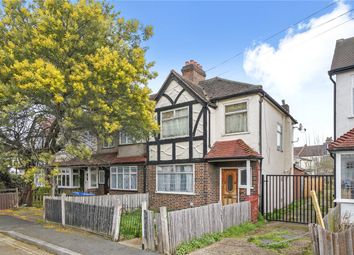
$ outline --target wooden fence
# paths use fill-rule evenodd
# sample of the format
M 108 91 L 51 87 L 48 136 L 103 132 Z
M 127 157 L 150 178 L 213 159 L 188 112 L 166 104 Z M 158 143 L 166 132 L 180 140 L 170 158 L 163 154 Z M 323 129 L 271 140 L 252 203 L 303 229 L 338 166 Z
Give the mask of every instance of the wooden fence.
M 344 231 L 340 232 L 332 232 L 322 228 L 320 225 L 314 224 L 309 224 L 310 235 L 312 239 L 313 251 L 314 255 L 350 255 L 354 254 L 354 227 L 352 226 L 348 229 Z
M 166 254 L 174 254 L 179 244 L 186 242 L 199 237 L 205 234 L 210 233 L 221 232 L 225 229 L 232 226 L 236 226 L 251 220 L 251 205 L 249 201 L 240 203 L 223 206 L 219 203 L 198 207 L 169 212 L 167 212 L 166 207 L 160 208 L 160 213 L 156 213 L 146 210 L 143 211 L 143 239 L 144 249 L 155 251 Z
M 141 208 L 143 202 L 146 202 L 148 207 L 149 203 L 149 194 L 147 193 L 140 193 L 136 194 L 113 195 L 91 196 L 67 196 L 65 201 L 82 203 L 94 205 L 101 206 L 111 207 L 118 203 L 121 203 L 122 207 L 125 211 L 134 210 L 137 208 Z
M 11 209 L 18 207 L 19 199 L 18 189 L 17 188 L 15 189 L 4 189 L 0 190 L 0 210 Z

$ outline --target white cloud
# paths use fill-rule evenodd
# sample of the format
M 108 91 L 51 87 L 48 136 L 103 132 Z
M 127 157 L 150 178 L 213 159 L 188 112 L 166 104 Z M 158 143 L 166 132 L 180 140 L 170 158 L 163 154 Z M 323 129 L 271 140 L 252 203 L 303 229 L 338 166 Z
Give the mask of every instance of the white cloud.
M 354 20 L 349 20 L 353 17 L 348 13 L 336 19 L 333 19 L 351 9 L 349 5 L 339 1 L 334 11 L 300 24 L 295 28 L 290 29 L 284 37 L 280 39 L 276 47 L 266 43 L 257 44 L 245 52 L 245 56 L 243 67 L 247 75 L 261 83 L 267 91 L 276 98 L 285 98 L 290 102 L 294 116 L 313 132 L 322 135 L 332 135 L 332 86 L 329 80 L 327 72 L 330 68 L 334 48 L 336 40 L 342 38 L 346 38 L 354 36 Z

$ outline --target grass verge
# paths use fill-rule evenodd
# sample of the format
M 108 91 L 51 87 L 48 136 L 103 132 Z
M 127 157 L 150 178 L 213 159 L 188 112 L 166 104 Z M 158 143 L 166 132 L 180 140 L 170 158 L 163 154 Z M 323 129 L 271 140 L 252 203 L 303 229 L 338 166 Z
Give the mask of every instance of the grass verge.
M 141 216 L 142 214 L 141 210 L 136 210 L 132 212 L 127 212 L 122 214 L 120 226 L 120 235 L 122 239 L 126 240 L 136 238 L 140 238 L 142 235 Z
M 254 230 L 258 228 L 264 224 L 264 219 L 260 216 L 257 223 L 254 224 L 250 223 L 245 223 L 238 226 L 231 227 L 222 232 L 206 234 L 198 238 L 192 240 L 188 242 L 185 242 L 179 245 L 176 250 L 176 255 L 184 255 L 192 252 L 196 250 L 210 245 L 221 240 L 222 238 L 238 237 Z
M 287 236 L 289 235 L 288 231 L 275 231 L 261 235 L 249 237 L 248 241 L 253 243 L 259 247 L 261 247 L 275 250 L 289 247 L 289 244 Z

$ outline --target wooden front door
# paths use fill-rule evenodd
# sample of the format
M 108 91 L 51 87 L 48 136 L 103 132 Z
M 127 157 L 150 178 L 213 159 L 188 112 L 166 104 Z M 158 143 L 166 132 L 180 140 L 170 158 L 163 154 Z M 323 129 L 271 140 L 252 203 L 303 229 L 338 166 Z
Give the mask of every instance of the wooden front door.
M 237 203 L 238 197 L 238 171 L 235 167 L 235 169 L 223 169 L 222 172 L 222 204 L 224 205 L 233 203 Z

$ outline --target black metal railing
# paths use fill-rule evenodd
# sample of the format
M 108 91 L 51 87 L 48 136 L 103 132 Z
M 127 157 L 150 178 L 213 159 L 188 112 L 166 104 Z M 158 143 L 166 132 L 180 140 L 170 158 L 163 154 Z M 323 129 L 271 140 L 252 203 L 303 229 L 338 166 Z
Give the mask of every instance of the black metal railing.
M 323 216 L 327 214 L 330 208 L 334 207 L 334 175 L 262 175 L 262 210 L 266 219 L 270 221 L 279 221 L 301 223 L 316 223 L 316 216 L 310 192 L 312 190 L 316 191 L 316 193 L 320 208 Z

